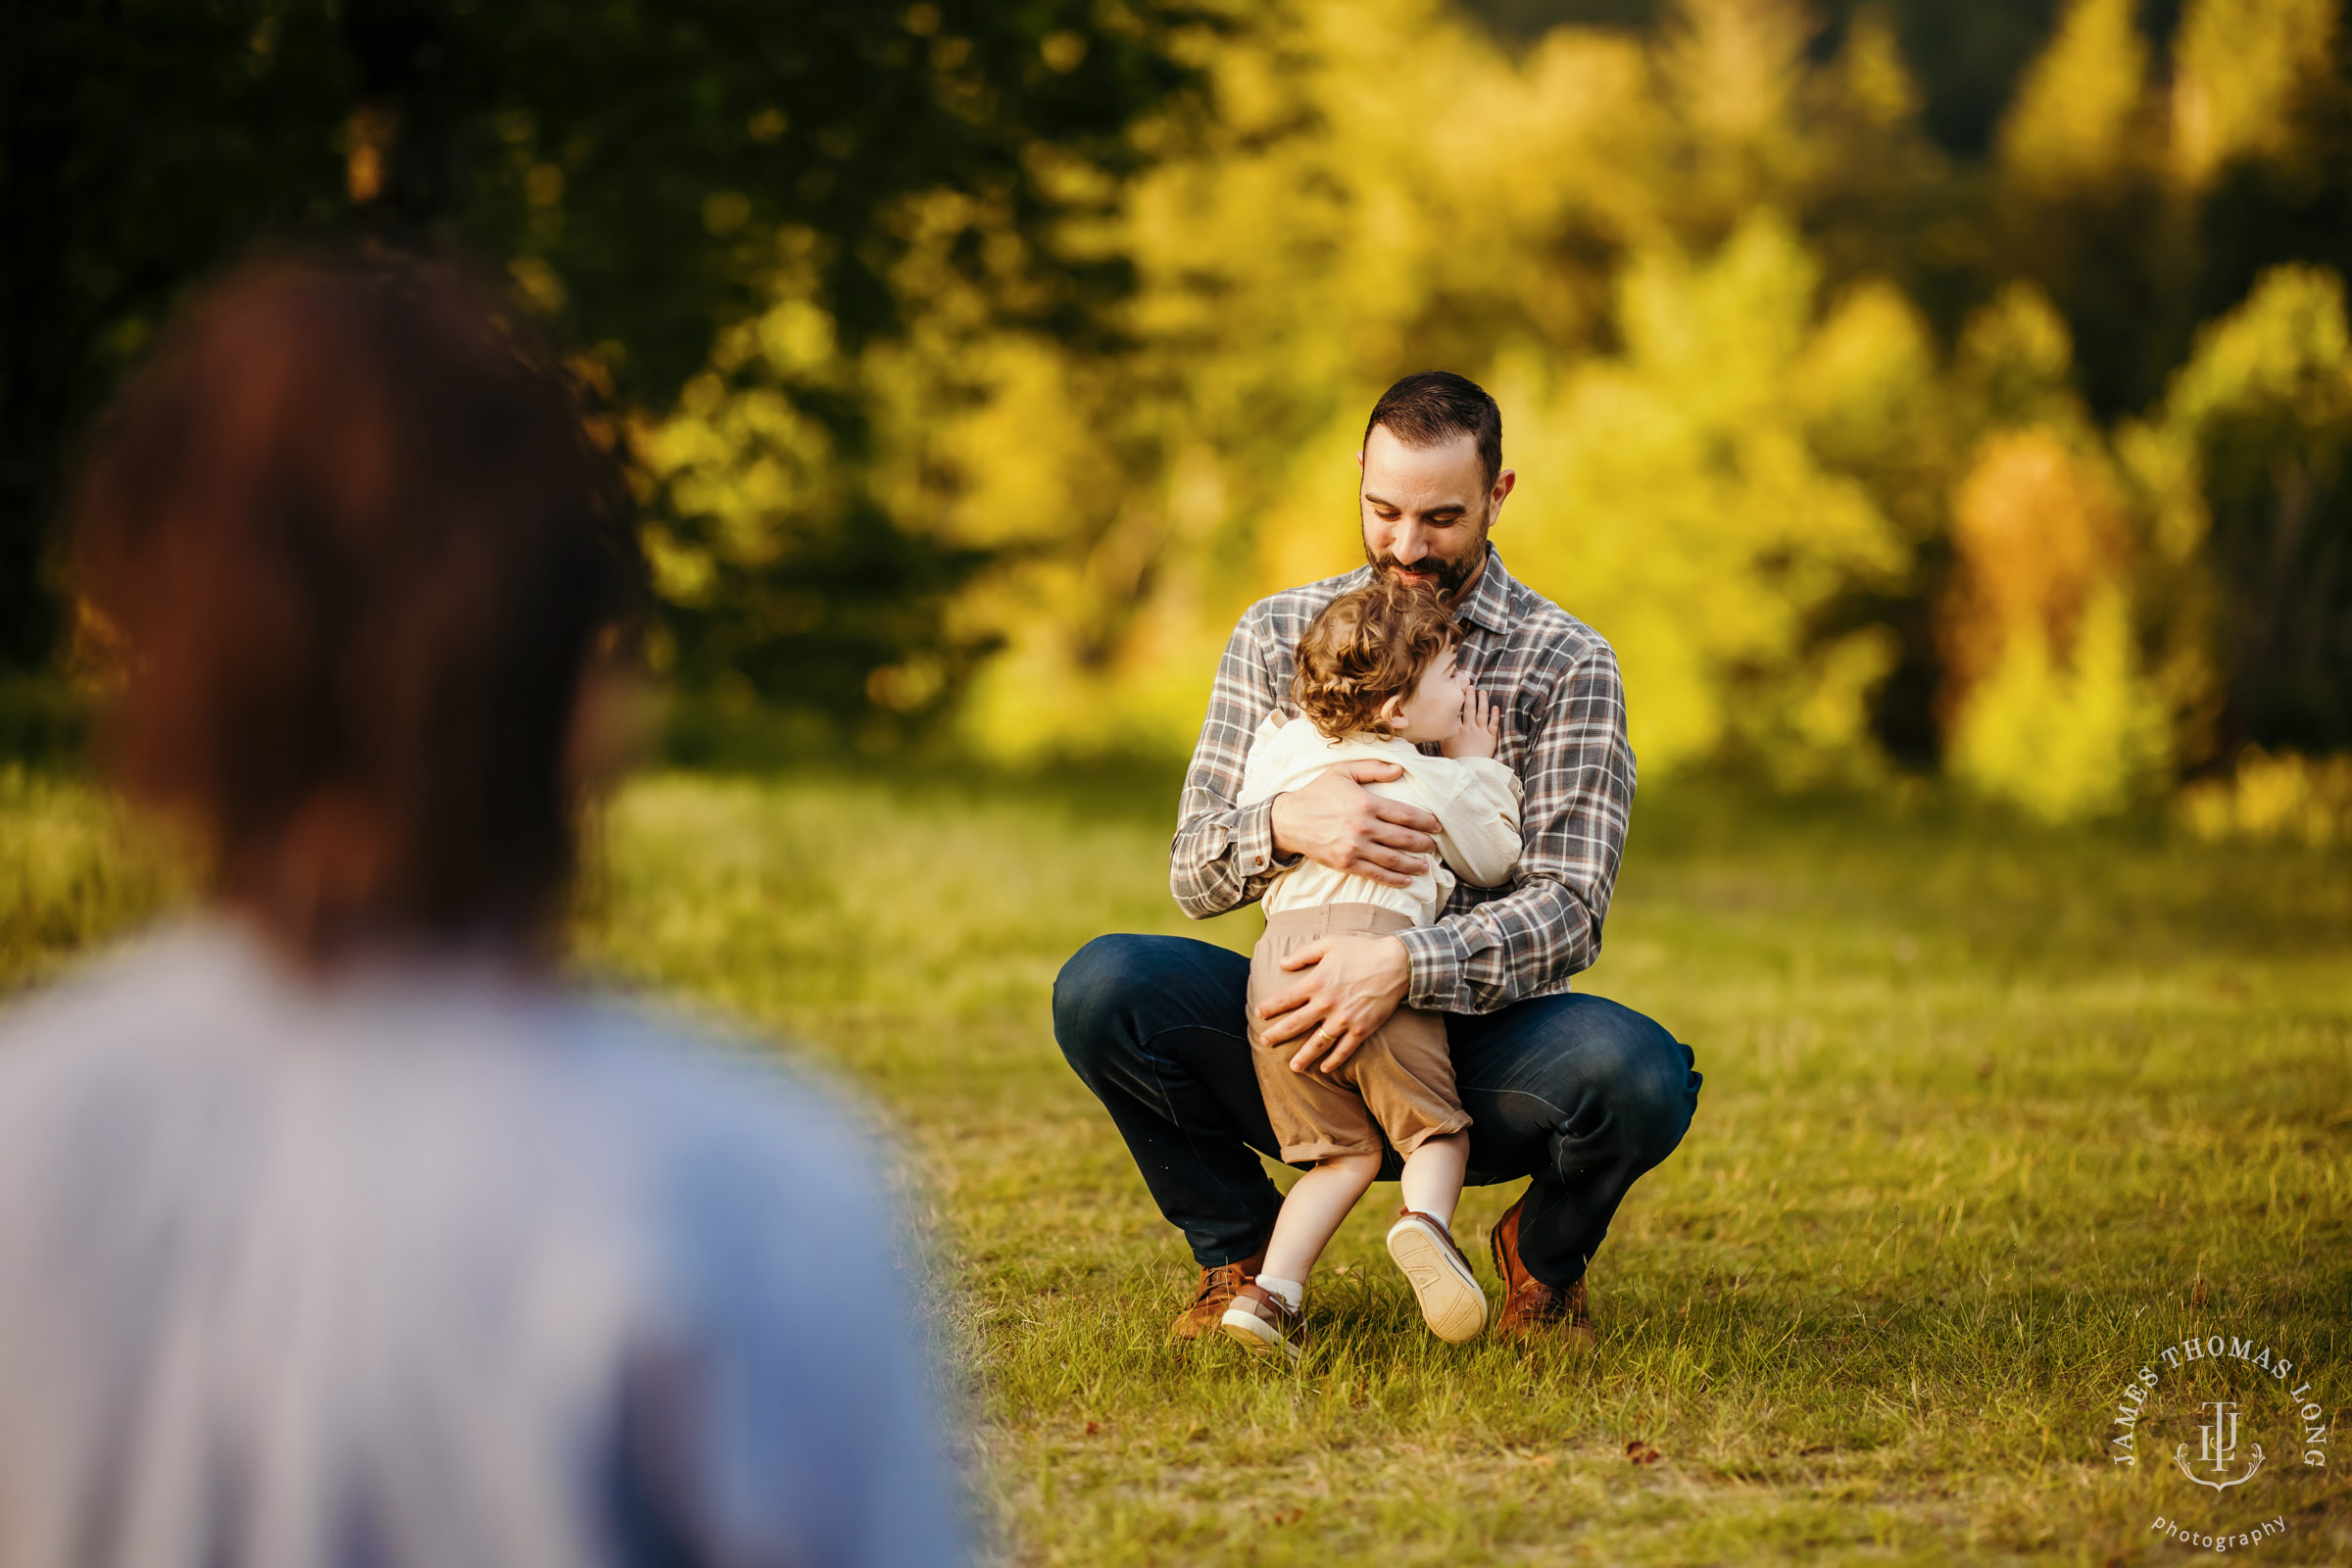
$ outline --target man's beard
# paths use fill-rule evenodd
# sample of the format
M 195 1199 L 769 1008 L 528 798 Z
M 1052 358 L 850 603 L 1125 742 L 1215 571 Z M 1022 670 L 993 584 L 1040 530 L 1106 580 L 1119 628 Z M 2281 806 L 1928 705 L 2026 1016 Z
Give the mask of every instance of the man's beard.
M 1442 603 L 1453 604 L 1464 586 L 1483 564 L 1491 523 L 1482 522 L 1475 544 L 1457 561 L 1431 555 L 1425 556 L 1409 569 L 1416 573 L 1430 573 L 1436 577 L 1435 590 Z M 1408 569 L 1387 552 L 1375 553 L 1367 541 L 1364 545 L 1365 560 L 1378 573 L 1391 576 L 1400 575 Z

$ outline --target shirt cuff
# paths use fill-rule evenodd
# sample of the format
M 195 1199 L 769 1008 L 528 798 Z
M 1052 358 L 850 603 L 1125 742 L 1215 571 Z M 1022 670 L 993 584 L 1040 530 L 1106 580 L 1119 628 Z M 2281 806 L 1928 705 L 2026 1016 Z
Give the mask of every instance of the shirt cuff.
M 1404 1004 L 1431 1012 L 1458 1010 L 1457 1004 L 1468 956 L 1459 938 L 1447 925 L 1443 924 L 1415 927 L 1395 933 L 1405 949 L 1408 958 L 1408 985 Z
M 1269 798 L 1241 808 L 1235 819 L 1232 842 L 1234 867 L 1244 881 L 1298 864 L 1300 857 L 1280 857 L 1275 853 L 1271 821 L 1273 799 Z

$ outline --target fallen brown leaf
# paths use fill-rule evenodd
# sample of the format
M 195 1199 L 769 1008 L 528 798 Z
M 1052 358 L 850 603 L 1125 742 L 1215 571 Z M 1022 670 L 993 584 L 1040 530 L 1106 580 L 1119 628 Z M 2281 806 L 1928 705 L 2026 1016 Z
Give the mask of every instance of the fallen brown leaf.
M 1635 1438 L 1626 1445 L 1626 1453 L 1629 1460 L 1638 1465 L 1648 1465 L 1658 1463 L 1663 1456 L 1659 1449 L 1644 1440 Z

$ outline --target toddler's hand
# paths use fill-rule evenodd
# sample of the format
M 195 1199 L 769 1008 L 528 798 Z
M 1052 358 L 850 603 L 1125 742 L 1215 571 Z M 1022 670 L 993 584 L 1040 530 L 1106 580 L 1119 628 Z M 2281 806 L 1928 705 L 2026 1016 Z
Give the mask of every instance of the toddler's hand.
M 1440 746 L 1441 754 L 1449 758 L 1494 758 L 1498 744 L 1498 721 L 1494 706 L 1473 686 L 1465 694 L 1461 722 L 1454 735 Z

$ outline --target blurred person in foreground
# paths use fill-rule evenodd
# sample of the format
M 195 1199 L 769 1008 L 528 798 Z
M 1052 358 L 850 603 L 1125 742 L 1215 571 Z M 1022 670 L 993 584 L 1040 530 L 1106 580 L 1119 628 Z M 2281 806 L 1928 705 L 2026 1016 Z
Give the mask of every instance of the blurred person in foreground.
M 1613 652 L 1597 633 L 1508 574 L 1489 538 L 1517 476 L 1501 465 L 1501 416 L 1492 397 L 1465 377 L 1434 370 L 1402 378 L 1372 409 L 1359 454 L 1362 568 L 1272 596 L 1246 611 L 1224 653 L 1183 792 L 1171 855 L 1172 891 L 1186 914 L 1201 919 L 1255 902 L 1302 862 L 1401 889 L 1435 865 L 1441 821 L 1427 809 L 1366 789 L 1406 771 L 1393 760 L 1346 760 L 1298 788 L 1252 798 L 1243 788 L 1249 741 L 1271 711 L 1294 712 L 1300 635 L 1338 598 L 1381 579 L 1437 592 L 1457 622 L 1456 667 L 1499 721 L 1495 757 L 1521 783 L 1520 857 L 1507 886 L 1455 885 L 1437 921 L 1398 931 L 1336 933 L 1293 948 L 1279 962 L 1293 982 L 1264 996 L 1250 1019 L 1250 959 L 1216 945 L 1175 936 L 1110 935 L 1090 942 L 1060 971 L 1053 997 L 1055 1035 L 1071 1066 L 1104 1103 L 1164 1216 L 1185 1234 L 1201 1272 L 1194 1298 L 1172 1325 L 1179 1340 L 1216 1328 L 1260 1273 L 1283 1200 L 1258 1158 L 1282 1152 L 1253 1070 L 1250 1038 L 1291 1052 L 1292 1072 L 1333 1074 L 1405 1007 L 1443 1014 L 1459 1105 L 1468 1113 L 1467 1184 L 1533 1178 L 1488 1239 L 1503 1298 L 1494 1326 L 1500 1334 L 1593 1340 L 1585 1274 L 1631 1186 L 1679 1147 L 1702 1086 L 1691 1052 L 1654 1020 L 1570 984 L 1597 956 L 1636 788 L 1622 685 Z M 1403 1163 L 1384 1139 L 1380 1179 L 1396 1179 Z
M 90 623 L 121 673 L 107 751 L 124 790 L 189 824 L 210 858 L 211 898 L 199 915 L 92 966 L 0 1020 L 0 1563 L 49 1565 L 942 1564 L 964 1560 L 937 1402 L 872 1156 L 830 1100 L 655 1015 L 577 994 L 552 968 L 587 790 L 610 766 L 643 572 L 621 482 L 555 366 L 487 288 L 438 265 L 353 253 L 257 263 L 182 317 L 97 433 L 74 520 L 72 564 Z

